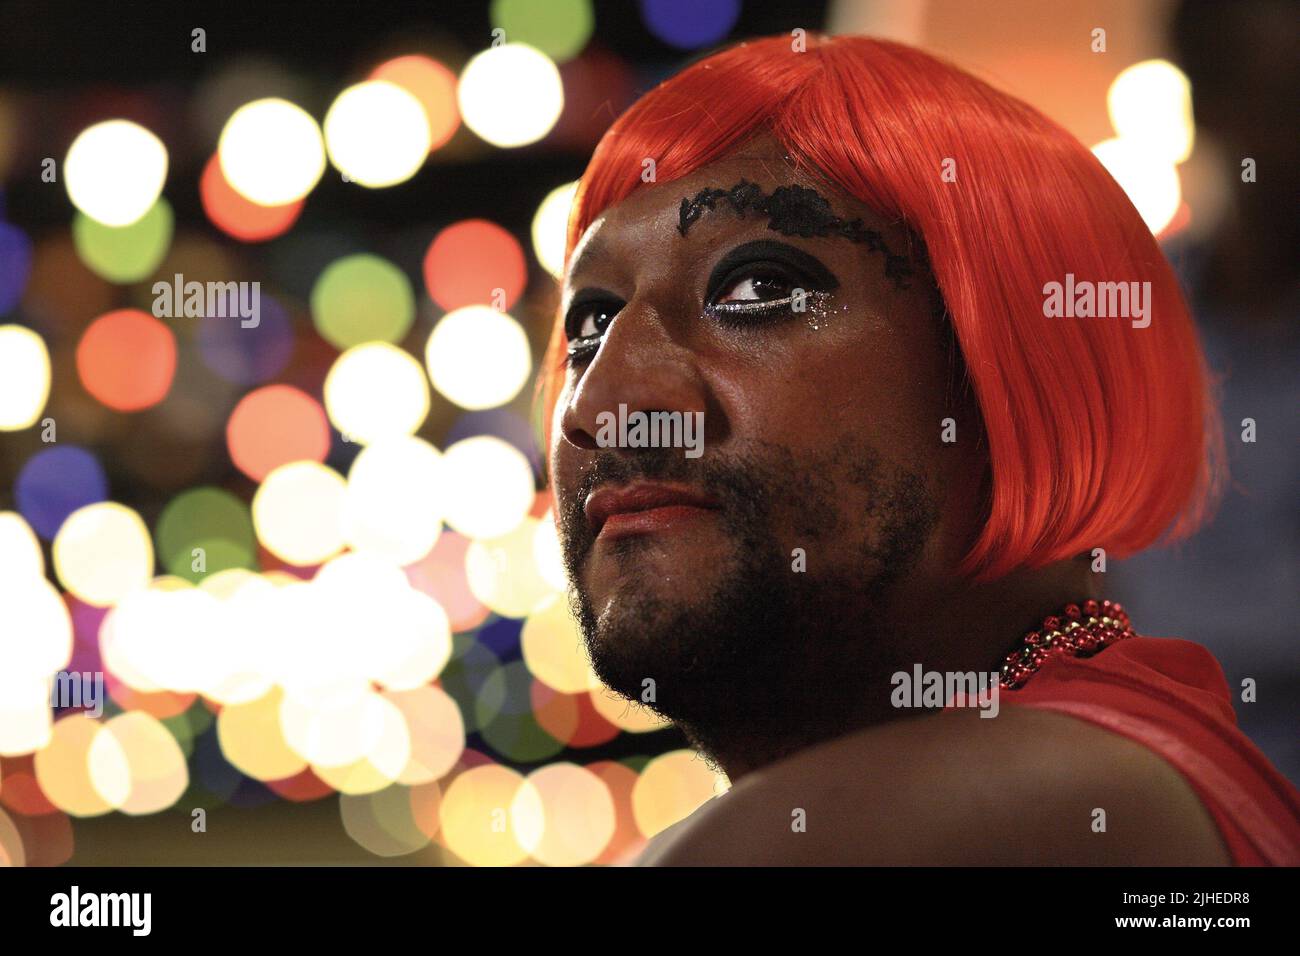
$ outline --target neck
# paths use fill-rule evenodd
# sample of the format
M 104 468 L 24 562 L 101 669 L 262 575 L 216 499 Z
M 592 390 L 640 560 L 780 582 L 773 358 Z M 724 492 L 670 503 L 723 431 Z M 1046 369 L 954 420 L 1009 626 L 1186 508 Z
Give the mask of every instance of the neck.
M 1005 655 L 1046 616 L 1060 611 L 1068 603 L 1101 596 L 1085 559 L 1081 558 L 983 583 L 910 579 L 897 588 L 870 628 L 862 628 L 863 639 L 873 639 L 885 646 L 858 675 L 832 666 L 816 677 L 792 672 L 791 684 L 807 692 L 791 706 L 774 707 L 769 720 L 759 724 L 749 720 L 729 731 L 681 724 L 682 730 L 734 783 L 751 772 L 806 748 L 861 729 L 926 713 L 895 708 L 890 702 L 890 674 L 920 665 L 924 671 L 989 673 L 1000 670 Z M 835 686 L 846 693 L 834 694 Z

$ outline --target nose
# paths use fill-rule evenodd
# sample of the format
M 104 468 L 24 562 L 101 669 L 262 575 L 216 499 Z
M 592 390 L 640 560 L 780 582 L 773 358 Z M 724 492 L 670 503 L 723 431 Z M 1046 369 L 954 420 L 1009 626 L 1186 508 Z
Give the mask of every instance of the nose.
M 663 317 L 651 305 L 635 300 L 627 303 L 606 329 L 603 341 L 573 389 L 561 417 L 562 442 L 587 451 L 598 447 L 597 438 L 602 412 L 618 416 L 620 404 L 625 405 L 627 413 L 682 412 L 704 412 L 708 395 L 694 352 L 675 339 Z

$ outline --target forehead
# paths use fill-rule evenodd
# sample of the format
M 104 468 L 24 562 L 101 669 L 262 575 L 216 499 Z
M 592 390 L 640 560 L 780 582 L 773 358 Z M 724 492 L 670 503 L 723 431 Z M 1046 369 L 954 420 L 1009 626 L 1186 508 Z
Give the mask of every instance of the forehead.
M 845 193 L 816 171 L 800 166 L 774 137 L 765 133 L 753 138 L 735 151 L 680 178 L 639 188 L 623 200 L 604 210 L 585 231 L 575 246 L 565 280 L 610 259 L 634 255 L 649 235 L 678 234 L 683 199 L 690 199 L 705 189 L 728 189 L 743 180 L 753 183 L 767 192 L 776 187 L 797 185 L 813 189 L 830 202 L 835 213 L 846 220 L 858 218 L 885 231 L 889 229 L 869 207 Z M 751 221 L 762 228 L 768 226 L 765 218 L 753 217 Z

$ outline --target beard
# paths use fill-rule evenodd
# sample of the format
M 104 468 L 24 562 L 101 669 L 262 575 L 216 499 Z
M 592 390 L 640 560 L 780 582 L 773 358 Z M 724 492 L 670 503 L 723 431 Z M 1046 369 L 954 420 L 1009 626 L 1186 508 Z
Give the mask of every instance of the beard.
M 889 675 L 910 657 L 879 625 L 893 585 L 913 567 L 937 520 L 938 510 L 921 475 L 898 467 L 886 467 L 871 449 L 842 450 L 813 459 L 764 442 L 751 453 L 687 460 L 674 448 L 598 452 L 573 495 L 561 503 L 559 527 L 573 610 L 596 674 L 609 688 L 673 721 L 715 766 L 729 757 L 766 762 L 874 721 L 888 711 Z M 705 596 L 691 600 L 639 584 L 635 573 L 620 576 L 621 586 L 598 613 L 583 584 L 582 570 L 596 540 L 582 509 L 588 493 L 602 482 L 624 483 L 636 479 L 678 481 L 714 497 L 723 540 Z M 652 541 L 644 535 L 612 541 L 602 556 L 633 572 Z M 807 570 L 798 570 L 796 547 L 804 552 Z

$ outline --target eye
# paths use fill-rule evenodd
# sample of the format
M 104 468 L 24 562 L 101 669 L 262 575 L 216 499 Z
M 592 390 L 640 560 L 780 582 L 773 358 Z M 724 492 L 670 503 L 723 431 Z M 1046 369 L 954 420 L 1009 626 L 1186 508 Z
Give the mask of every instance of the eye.
M 586 308 L 577 313 L 575 317 L 576 333 L 573 338 L 584 339 L 602 335 L 619 309 L 606 305 L 598 305 Z
M 565 316 L 564 327 L 568 343 L 567 359 L 570 364 L 583 361 L 593 356 L 607 328 L 626 303 L 600 290 L 585 289 L 575 295 Z
M 839 287 L 838 280 L 816 257 L 789 244 L 770 240 L 757 240 L 740 245 L 723 256 L 714 267 L 705 285 L 705 311 L 726 325 L 747 325 L 778 320 L 803 309 L 806 297 L 827 294 Z
M 790 297 L 796 284 L 785 276 L 764 268 L 760 267 L 747 271 L 725 286 L 720 296 L 715 300 L 715 304 L 740 303 L 758 303 L 779 301 Z

